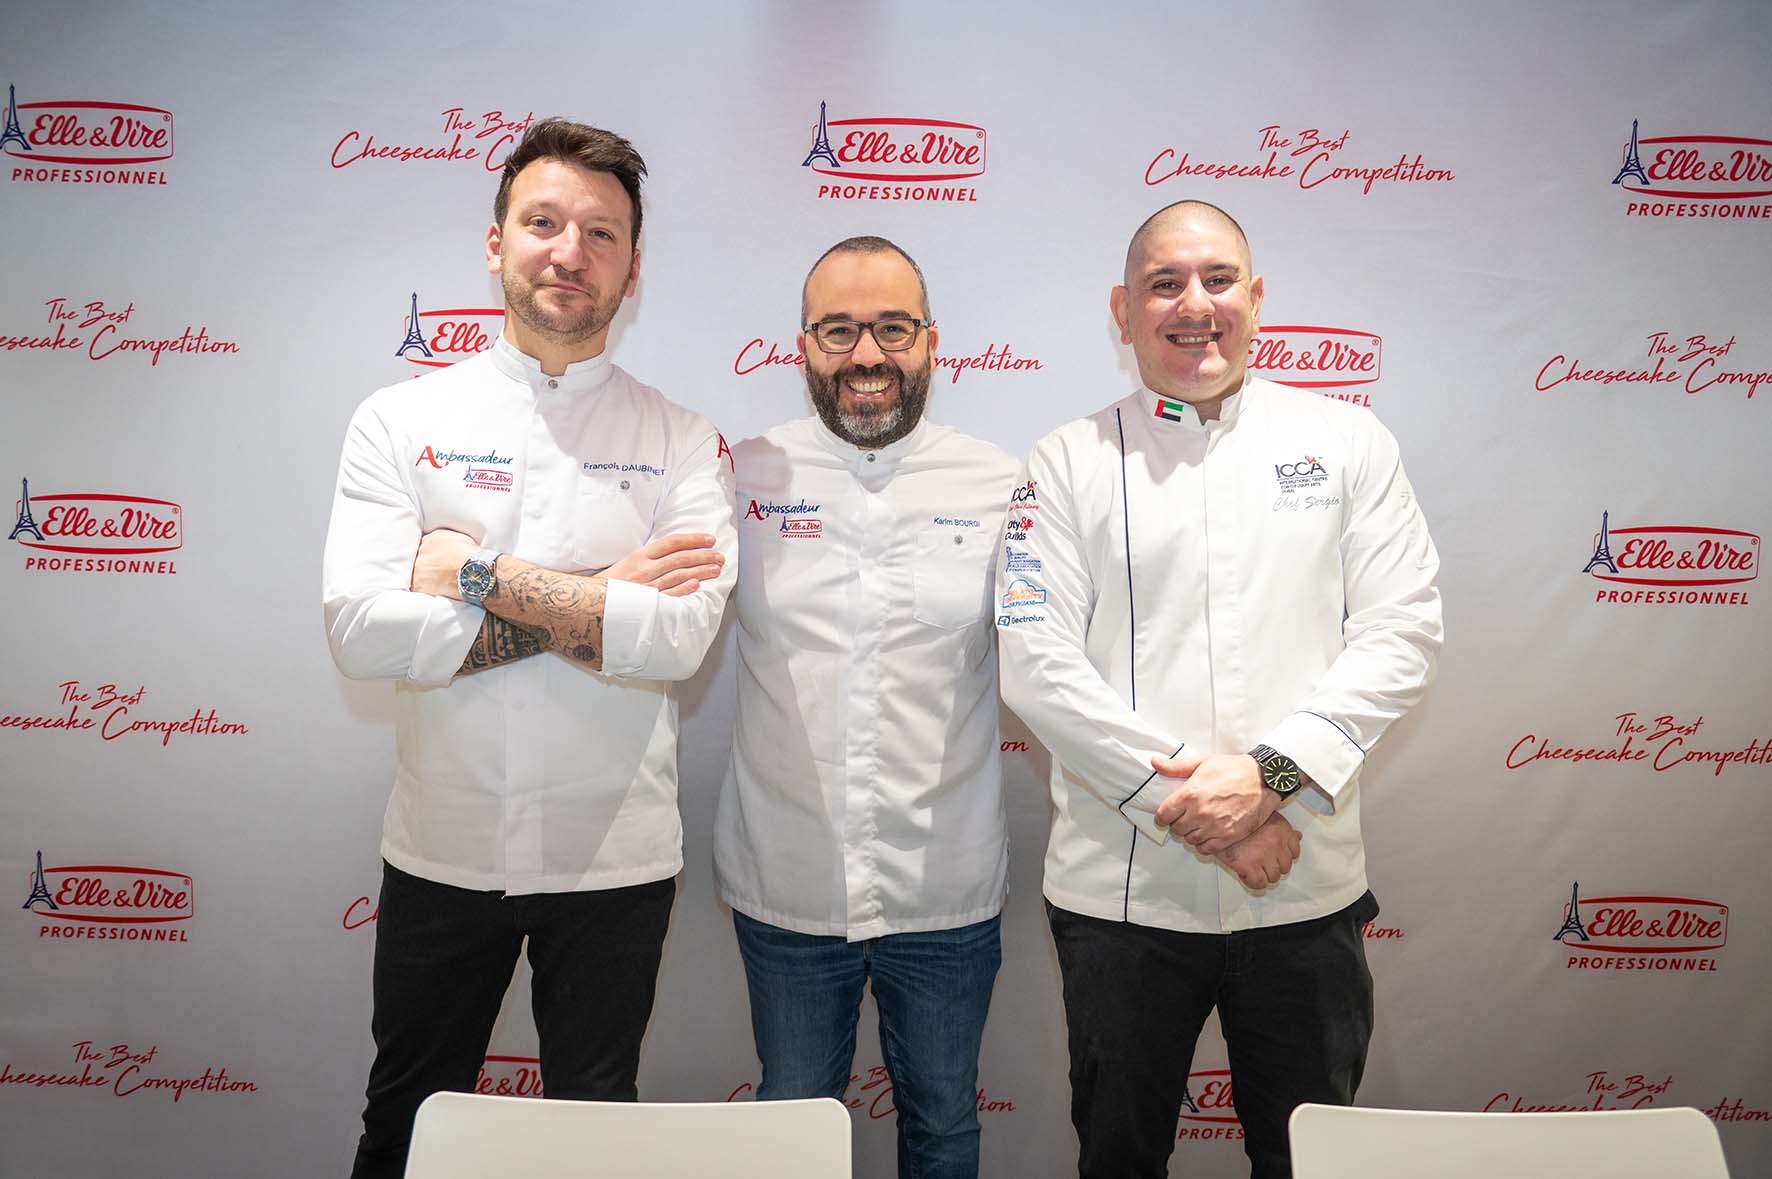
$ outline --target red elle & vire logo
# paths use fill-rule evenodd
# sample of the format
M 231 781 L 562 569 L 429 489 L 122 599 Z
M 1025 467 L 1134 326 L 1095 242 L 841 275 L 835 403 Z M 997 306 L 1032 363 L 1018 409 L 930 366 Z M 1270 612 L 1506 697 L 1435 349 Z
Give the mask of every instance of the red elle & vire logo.
M 1648 334 L 1645 360 L 1628 366 L 1610 368 L 1585 366 L 1579 355 L 1561 351 L 1543 364 L 1535 380 L 1535 388 L 1542 393 L 1566 385 L 1626 386 L 1635 384 L 1681 387 L 1687 395 L 1695 395 L 1719 386 L 1746 390 L 1745 400 L 1752 400 L 1760 384 L 1772 384 L 1772 370 L 1722 366 L 1736 348 L 1737 338 L 1732 334 L 1719 344 L 1717 337 L 1701 333 L 1680 337 L 1665 330 Z
M 365 160 L 403 163 L 444 162 L 478 163 L 486 172 L 499 173 L 519 137 L 528 130 L 533 121 L 533 112 L 527 112 L 519 118 L 496 108 L 470 118 L 465 107 L 457 106 L 441 111 L 439 138 L 427 143 L 387 144 L 378 143 L 374 134 L 357 129 L 347 130 L 335 144 L 330 157 L 331 168 L 339 170 Z
M 1524 1113 L 1611 1111 L 1647 1108 L 1666 1097 L 1670 1105 L 1699 1105 L 1694 1099 L 1680 1100 L 1672 1096 L 1675 1079 L 1672 1074 L 1646 1073 L 1616 1074 L 1609 1070 L 1597 1070 L 1586 1074 L 1578 1095 L 1546 1098 L 1500 1091 L 1484 1105 L 1483 1112 Z M 1700 1111 L 1716 1122 L 1772 1122 L 1772 1111 L 1747 1107 L 1743 1098 L 1724 1096 Z
M 864 1113 L 871 1122 L 892 1116 L 897 1112 L 891 1079 L 884 1064 L 873 1064 L 862 1073 L 852 1073 L 841 1101 L 854 1114 Z M 975 1091 L 976 1109 L 980 1115 L 1014 1114 L 1017 1108 L 1014 1100 L 990 1095 L 981 1084 Z M 725 1100 L 731 1102 L 755 1100 L 755 1085 L 747 1081 L 734 1086 Z
M 26 548 L 56 556 L 27 556 L 26 571 L 61 572 L 116 572 L 176 574 L 174 562 L 169 559 L 143 560 L 128 559 L 178 551 L 183 545 L 183 518 L 181 505 L 166 499 L 98 492 L 31 494 L 27 477 L 22 480 L 9 539 Z
M 39 848 L 22 910 L 40 919 L 39 939 L 60 940 L 188 942 L 187 931 L 172 925 L 190 920 L 194 913 L 194 884 L 189 874 L 167 869 L 112 865 L 70 865 L 46 867 Z
M 1582 899 L 1578 880 L 1563 908 L 1562 922 L 1552 938 L 1570 951 L 1565 969 L 1580 970 L 1674 972 L 1716 972 L 1718 952 L 1727 945 L 1729 906 L 1716 901 L 1685 897 L 1652 895 L 1609 895 Z
M 502 331 L 504 313 L 502 308 L 451 308 L 419 310 L 417 294 L 411 294 L 410 309 L 403 322 L 403 339 L 393 355 L 415 365 L 427 368 L 447 367 L 489 349 Z
M 1231 1075 L 1228 1067 L 1193 1071 L 1189 1074 L 1178 1119 L 1177 1141 L 1241 1141 L 1246 1135 L 1235 1110 Z
M 801 164 L 822 176 L 816 195 L 825 199 L 925 202 L 977 202 L 977 188 L 952 182 L 974 179 L 986 171 L 987 135 L 983 127 L 970 123 L 926 118 L 890 117 L 828 119 L 826 102 L 822 100 L 811 146 Z
M 1609 522 L 1609 511 L 1603 511 L 1601 528 L 1593 537 L 1593 551 L 1582 572 L 1603 583 L 1646 588 L 1624 590 L 1599 588 L 1594 602 L 1627 604 L 1749 605 L 1747 590 L 1719 588 L 1744 585 L 1757 579 L 1761 542 L 1759 534 L 1729 528 L 1689 525 L 1648 525 L 1613 528 Z
M 1250 343 L 1247 366 L 1255 375 L 1279 384 L 1315 391 L 1329 398 L 1371 407 L 1371 392 L 1357 388 L 1380 380 L 1383 340 L 1375 333 L 1349 328 L 1297 325 L 1263 325 Z
M 473 1093 L 487 1095 L 540 1098 L 544 1096 L 538 1057 L 487 1054 L 478 1072 Z
M 165 170 L 138 166 L 168 160 L 173 154 L 173 114 L 164 108 L 116 101 L 64 100 L 17 103 L 15 85 L 9 83 L 4 125 L 0 127 L 0 150 L 17 161 L 10 168 L 12 181 L 165 185 Z
M 1371 196 L 1375 185 L 1446 183 L 1457 179 L 1452 169 L 1427 164 L 1421 152 L 1402 151 L 1390 163 L 1350 162 L 1343 156 L 1353 136 L 1345 127 L 1338 133 L 1322 127 L 1307 127 L 1283 135 L 1281 124 L 1269 124 L 1256 130 L 1255 159 L 1195 159 L 1190 149 L 1162 148 L 1145 168 L 1144 183 L 1153 187 L 1178 178 L 1213 179 L 1251 179 L 1289 183 L 1307 191 L 1327 185 L 1340 192 L 1355 187 L 1362 196 Z
M 1676 134 L 1639 137 L 1639 121 L 1633 118 L 1630 136 L 1621 149 L 1621 164 L 1611 183 L 1633 196 L 1625 205 L 1626 216 L 1728 219 L 1772 219 L 1772 139 L 1719 134 Z

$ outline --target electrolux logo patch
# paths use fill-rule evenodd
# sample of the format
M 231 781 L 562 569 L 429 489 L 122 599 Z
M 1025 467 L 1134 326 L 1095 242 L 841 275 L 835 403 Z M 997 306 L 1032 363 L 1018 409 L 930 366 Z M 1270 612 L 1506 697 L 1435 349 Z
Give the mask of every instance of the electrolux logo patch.
M 828 118 L 828 103 L 821 101 L 810 147 L 801 164 L 821 175 L 817 195 L 820 199 L 920 202 L 977 202 L 976 187 L 958 182 L 976 178 L 986 171 L 987 135 L 983 126 L 959 121 L 911 117 Z
M 18 103 L 15 85 L 9 84 L 4 122 L 0 129 L 0 150 L 13 159 L 8 171 L 13 182 L 48 182 L 129 185 L 166 185 L 165 169 L 143 166 L 168 160 L 174 153 L 173 114 L 166 108 L 103 100 L 62 100 Z
M 1629 137 L 1620 150 L 1620 162 L 1611 183 L 1631 196 L 1624 209 L 1626 216 L 1647 218 L 1772 219 L 1772 143 L 1772 139 L 1711 133 L 1641 136 L 1639 121 L 1633 118 Z

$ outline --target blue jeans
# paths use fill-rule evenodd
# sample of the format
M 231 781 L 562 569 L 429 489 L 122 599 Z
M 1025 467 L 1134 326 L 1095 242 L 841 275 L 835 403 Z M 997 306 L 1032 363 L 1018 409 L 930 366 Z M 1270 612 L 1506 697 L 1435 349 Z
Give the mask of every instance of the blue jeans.
M 734 922 L 749 989 L 753 1031 L 762 1068 L 760 1101 L 831 1096 L 842 1101 L 850 1084 L 860 1003 L 870 977 L 879 1014 L 880 1040 L 897 1110 L 898 1172 L 901 1179 L 970 1179 L 978 1174 L 977 1061 L 993 984 L 1001 959 L 998 917 L 956 929 L 888 935 L 852 944 L 841 937 L 804 935 L 761 922 L 734 911 Z

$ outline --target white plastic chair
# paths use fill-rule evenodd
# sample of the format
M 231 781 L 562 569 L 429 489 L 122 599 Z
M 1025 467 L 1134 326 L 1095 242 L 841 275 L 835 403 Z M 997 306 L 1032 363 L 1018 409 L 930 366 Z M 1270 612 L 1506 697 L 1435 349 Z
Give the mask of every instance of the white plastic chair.
M 425 1099 L 416 1116 L 405 1179 L 485 1179 L 489 1176 L 537 1179 L 848 1179 L 851 1175 L 851 1118 L 841 1102 L 827 1098 L 790 1101 L 713 1103 L 617 1103 L 518 1098 L 442 1092 Z
M 1296 1179 L 1729 1179 L 1717 1131 L 1709 1118 L 1690 1107 L 1627 1111 L 1552 1113 L 1491 1113 L 1396 1110 L 1304 1104 L 1293 1112 L 1288 1127 Z

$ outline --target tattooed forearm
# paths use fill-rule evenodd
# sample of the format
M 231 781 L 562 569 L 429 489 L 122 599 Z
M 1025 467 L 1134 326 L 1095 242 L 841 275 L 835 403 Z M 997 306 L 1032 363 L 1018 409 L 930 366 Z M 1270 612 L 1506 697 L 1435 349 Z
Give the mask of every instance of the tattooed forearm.
M 499 617 L 488 611 L 457 675 L 471 675 L 498 665 L 540 654 L 546 649 L 543 635 L 539 632 Z
M 489 612 L 520 628 L 540 643 L 542 649 L 557 653 L 596 670 L 601 670 L 603 651 L 603 615 L 607 585 L 601 578 L 559 573 L 512 558 L 500 558 L 498 583 L 484 603 Z

